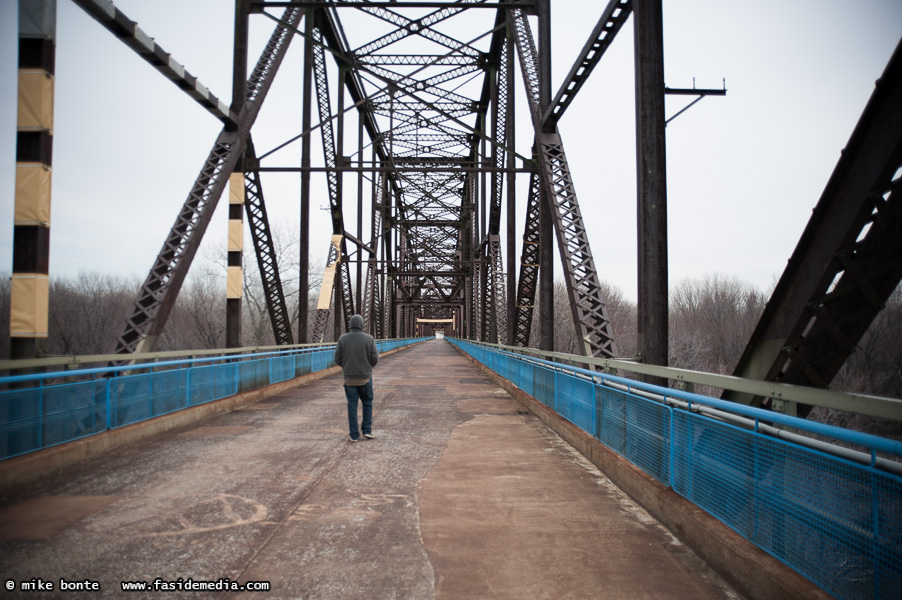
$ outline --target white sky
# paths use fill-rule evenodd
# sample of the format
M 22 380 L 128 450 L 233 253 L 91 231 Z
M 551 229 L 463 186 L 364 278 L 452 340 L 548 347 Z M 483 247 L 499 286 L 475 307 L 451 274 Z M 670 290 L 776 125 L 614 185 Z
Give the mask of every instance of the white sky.
M 705 98 L 667 127 L 670 283 L 717 272 L 732 275 L 766 290 L 779 277 L 878 79 L 902 33 L 902 3 L 898 0 L 664 0 L 665 82 L 675 87 L 720 87 L 725 77 L 728 96 Z M 222 124 L 68 0 L 59 0 L 57 40 L 50 276 L 88 271 L 145 277 L 218 134 Z M 630 19 L 559 125 L 600 277 L 618 286 L 629 300 L 636 297 L 635 151 L 632 23 Z M 115 4 L 227 104 L 230 98 L 233 2 L 226 0 L 119 0 Z M 0 116 L 0 271 L 11 271 L 15 161 L 17 1 L 0 1 Z M 295 39 L 253 131 L 258 155 L 300 132 L 302 42 Z M 605 6 L 604 0 L 554 0 L 552 9 L 555 92 Z M 299 227 L 299 174 L 264 174 L 263 186 L 271 223 L 287 231 Z M 316 209 L 328 205 L 324 176 L 315 175 L 311 256 L 324 257 L 330 231 L 328 213 Z M 224 200 L 215 213 L 198 258 L 224 250 L 227 215 Z M 251 67 L 275 24 L 268 18 L 252 15 Z M 518 90 L 518 152 L 527 156 L 531 144 L 526 99 Z M 294 166 L 300 163 L 297 143 L 277 154 L 267 166 Z M 346 204 L 356 205 L 355 175 L 346 176 Z M 692 99 L 669 96 L 668 118 Z M 348 123 L 348 145 L 356 141 L 356 124 Z M 356 231 L 352 209 L 347 211 L 346 229 Z M 523 217 L 517 217 L 518 252 Z M 347 19 L 348 38 L 355 37 Z

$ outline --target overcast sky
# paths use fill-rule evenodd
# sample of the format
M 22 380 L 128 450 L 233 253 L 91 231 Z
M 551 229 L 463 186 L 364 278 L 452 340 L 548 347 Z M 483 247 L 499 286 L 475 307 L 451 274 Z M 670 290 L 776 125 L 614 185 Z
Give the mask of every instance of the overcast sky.
M 733 275 L 767 291 L 779 277 L 879 77 L 902 34 L 902 3 L 898 0 L 664 0 L 665 82 L 674 87 L 718 87 L 726 78 L 727 97 L 707 97 L 667 126 L 670 284 L 715 273 Z M 68 0 L 59 0 L 57 39 L 50 276 L 71 276 L 83 270 L 145 278 L 218 133 L 222 124 Z M 627 298 L 636 298 L 636 221 L 633 39 L 630 19 L 559 125 L 600 278 L 618 286 Z M 115 4 L 215 94 L 229 102 L 231 80 L 233 3 L 229 0 L 119 0 Z M 17 1 L 0 1 L 0 96 L 0 272 L 11 270 L 15 162 Z M 300 132 L 301 65 L 302 43 L 295 39 L 252 133 L 259 155 Z M 554 84 L 556 91 L 607 2 L 598 0 L 553 0 L 552 9 Z M 264 174 L 263 186 L 271 221 L 277 229 L 296 230 L 300 219 L 298 174 Z M 330 231 L 325 178 L 314 176 L 311 255 L 323 259 Z M 224 266 L 227 214 L 221 201 L 198 257 L 220 255 Z M 250 64 L 255 63 L 274 23 L 259 15 L 252 17 Z M 527 156 L 531 145 L 526 100 L 519 86 L 517 151 Z M 268 166 L 296 166 L 300 161 L 297 143 L 274 155 Z M 692 99 L 669 96 L 668 118 Z M 347 193 L 355 200 L 354 176 L 348 176 Z M 356 38 L 350 17 L 345 24 L 353 46 Z M 345 227 L 354 232 L 354 217 L 349 215 Z M 356 126 L 349 126 L 349 142 L 356 137 Z M 522 234 L 522 215 L 517 222 L 518 240 Z

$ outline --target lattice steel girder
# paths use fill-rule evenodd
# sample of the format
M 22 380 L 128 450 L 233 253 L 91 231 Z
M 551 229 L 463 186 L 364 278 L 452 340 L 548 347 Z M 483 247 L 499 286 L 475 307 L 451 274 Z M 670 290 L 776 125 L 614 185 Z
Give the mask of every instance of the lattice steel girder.
M 895 50 L 855 128 L 733 374 L 752 379 L 827 387 L 902 278 L 902 110 L 902 41 Z M 724 399 L 761 406 L 764 399 L 747 394 L 725 393 Z
M 244 152 L 249 133 L 292 38 L 292 33 L 306 9 L 288 8 L 283 15 L 281 22 L 277 25 L 248 81 L 245 103 L 241 110 L 236 131 L 223 130 L 216 141 L 140 291 L 122 335 L 118 338 L 115 353 L 150 352 L 168 318 L 182 284 L 218 201 L 238 161 Z
M 316 24 L 313 30 L 313 39 L 315 43 L 313 51 L 313 70 L 317 103 L 321 126 L 321 135 L 324 157 L 327 169 L 327 179 L 333 230 L 333 235 L 342 235 L 340 250 L 342 257 L 347 256 L 346 242 L 343 236 L 344 230 L 342 207 L 342 190 L 341 181 L 336 170 L 337 162 L 335 141 L 332 124 L 331 105 L 323 45 L 322 22 Z M 346 330 L 349 326 L 350 317 L 354 314 L 353 298 L 349 265 L 347 260 L 341 260 L 338 265 L 339 272 L 338 291 L 342 307 L 342 315 Z M 340 89 L 338 94 L 344 94 L 344 90 Z
M 273 329 L 275 342 L 279 345 L 290 345 L 294 344 L 291 328 L 291 322 L 285 299 L 278 267 L 276 254 L 266 211 L 259 174 L 256 169 L 257 161 L 252 141 L 249 137 L 246 147 L 244 163 L 246 200 L 244 204 L 258 263 L 266 303 Z
M 494 75 L 494 81 L 491 81 L 493 139 L 506 143 L 509 133 L 509 121 L 507 117 L 509 99 L 508 72 L 507 63 L 513 58 L 508 55 L 508 46 L 505 42 L 505 34 L 508 28 L 502 28 L 496 35 L 495 46 L 497 50 L 498 59 L 497 70 L 489 75 Z M 496 236 L 500 230 L 502 197 L 503 191 L 503 178 L 501 172 L 493 172 L 491 176 L 491 184 L 492 188 L 489 214 L 488 233 Z M 500 169 L 505 166 L 506 154 L 501 146 L 493 145 L 492 150 L 492 161 L 495 168 Z M 498 17 L 499 21 L 504 17 L 499 11 Z M 506 311 L 506 307 L 495 307 Z M 499 244 L 498 252 L 502 251 Z
M 183 66 L 161 47 L 133 21 L 111 2 L 100 0 L 72 0 L 80 7 L 166 77 L 207 110 L 226 124 L 234 125 L 240 119 L 224 102 L 214 95 L 195 77 L 185 70 Z
M 513 12 L 515 39 L 534 124 L 540 179 L 544 196 L 549 202 L 567 287 L 575 328 L 582 341 L 579 349 L 588 356 L 615 357 L 616 349 L 611 326 L 607 316 L 599 282 L 564 150 L 559 134 L 543 132 L 543 110 L 540 103 L 537 51 L 528 21 L 522 11 L 517 10 Z
M 581 51 L 565 80 L 543 116 L 543 124 L 547 127 L 555 126 L 606 51 L 632 11 L 632 0 L 610 0 L 587 42 Z
M 369 65 L 413 66 L 436 65 L 470 65 L 475 66 L 480 64 L 479 57 L 454 55 L 425 55 L 393 54 L 384 54 L 374 55 L 370 54 L 362 57 L 359 60 L 360 64 Z
M 499 343 L 506 343 L 508 330 L 507 315 L 506 282 L 506 275 L 503 271 L 503 261 L 500 236 L 496 235 L 489 235 L 489 253 L 491 269 L 490 276 L 490 285 L 493 298 L 495 330 L 495 336 Z
M 354 51 L 355 56 L 365 56 L 411 35 L 418 35 L 435 43 L 451 49 L 457 52 L 477 58 L 481 55 L 479 51 L 463 43 L 430 28 L 435 25 L 467 9 L 470 2 L 479 2 L 483 0 L 465 0 L 451 5 L 447 5 L 419 19 L 413 19 L 376 5 L 358 4 L 359 9 L 380 18 L 397 26 L 396 30 Z M 401 4 L 392 8 L 402 8 Z
M 523 347 L 528 347 L 530 338 L 536 291 L 538 286 L 540 206 L 541 185 L 538 173 L 533 173 L 530 179 L 529 192 L 525 220 L 515 311 L 515 319 L 514 344 Z

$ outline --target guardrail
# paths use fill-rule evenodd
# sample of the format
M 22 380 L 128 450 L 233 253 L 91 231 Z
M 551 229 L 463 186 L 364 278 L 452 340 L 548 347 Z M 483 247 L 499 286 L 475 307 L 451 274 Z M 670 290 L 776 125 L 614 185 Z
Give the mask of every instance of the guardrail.
M 864 598 L 898 598 L 902 585 L 902 480 L 896 463 L 878 458 L 878 452 L 894 457 L 902 456 L 902 443 L 750 407 L 540 359 L 458 339 L 447 340 L 673 490 L 713 515 L 732 529 L 841 600 Z M 800 443 L 777 438 L 784 427 L 862 448 L 849 457 L 823 452 L 824 442 Z
M 334 344 L 260 353 L 219 355 L 212 357 L 63 371 L 26 374 L 0 378 L 0 387 L 10 387 L 0 391 L 0 459 L 6 459 L 169 413 L 333 367 Z M 426 338 L 376 341 L 380 353 L 408 346 Z M 119 360 L 130 359 L 132 355 L 115 355 Z

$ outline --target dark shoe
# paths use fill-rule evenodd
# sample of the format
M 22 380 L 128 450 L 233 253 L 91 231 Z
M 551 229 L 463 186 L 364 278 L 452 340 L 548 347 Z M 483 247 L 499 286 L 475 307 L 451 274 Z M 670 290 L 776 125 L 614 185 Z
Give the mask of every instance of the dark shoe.
M 364 438 L 369 439 L 375 439 L 375 436 L 371 433 L 364 433 L 363 436 Z
M 358 439 L 349 436 L 350 442 L 352 442 L 353 443 L 358 441 Z

